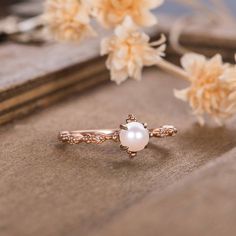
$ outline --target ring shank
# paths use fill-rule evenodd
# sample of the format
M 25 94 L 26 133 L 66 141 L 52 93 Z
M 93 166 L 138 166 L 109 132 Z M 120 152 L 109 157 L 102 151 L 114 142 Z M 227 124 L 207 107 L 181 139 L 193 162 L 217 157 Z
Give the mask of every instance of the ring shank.
M 95 134 L 100 135 L 98 134 L 107 135 L 111 135 L 113 134 L 118 130 L 114 129 L 101 129 L 97 130 L 81 130 L 68 132 L 72 135 L 79 135 L 83 134 L 81 135 L 90 134 Z
M 60 132 L 58 138 L 61 142 L 71 144 L 75 144 L 86 143 L 91 144 L 89 143 L 99 144 L 104 143 L 104 142 L 109 140 L 117 142 L 119 142 L 119 137 L 120 129 L 102 129 L 100 130 L 86 130 L 70 131 L 72 132 L 66 131 Z M 176 128 L 172 126 L 167 125 L 159 128 L 153 129 L 149 129 L 149 133 L 150 137 L 162 138 L 170 136 L 174 136 L 177 132 Z
M 68 132 L 70 131 L 64 131 L 59 133 L 59 140 L 65 143 L 73 144 L 88 143 L 100 144 L 103 143 L 108 140 L 112 140 L 116 142 L 120 141 L 119 140 L 119 130 L 111 129 L 103 129 L 99 130 L 82 130 L 74 131 Z

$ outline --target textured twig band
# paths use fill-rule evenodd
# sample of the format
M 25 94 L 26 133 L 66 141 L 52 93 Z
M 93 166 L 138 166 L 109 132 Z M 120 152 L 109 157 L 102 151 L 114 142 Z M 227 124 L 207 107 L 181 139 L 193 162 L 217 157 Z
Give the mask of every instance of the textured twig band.
M 133 115 L 129 115 L 128 119 L 126 120 L 126 124 L 122 124 L 119 129 L 112 129 L 90 130 L 68 131 L 64 131 L 59 133 L 59 140 L 64 143 L 73 144 L 87 143 L 88 144 L 101 144 L 107 141 L 121 142 L 121 149 L 126 151 L 132 157 L 136 156 L 137 152 L 142 150 L 146 147 L 148 143 L 150 138 L 161 138 L 174 136 L 177 132 L 177 129 L 175 127 L 168 125 L 163 126 L 159 128 L 153 129 L 147 129 L 147 123 L 139 123 Z

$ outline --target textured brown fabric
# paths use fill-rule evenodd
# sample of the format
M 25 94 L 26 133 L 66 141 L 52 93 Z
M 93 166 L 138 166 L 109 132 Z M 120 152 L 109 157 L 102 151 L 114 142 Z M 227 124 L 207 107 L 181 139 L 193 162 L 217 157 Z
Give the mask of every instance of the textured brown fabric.
M 156 236 L 157 235 L 180 236 L 186 235 L 197 236 L 201 235 L 214 236 L 224 236 L 222 235 L 233 236 L 236 234 L 236 206 L 235 202 L 236 198 L 236 147 L 231 151 L 212 164 L 208 164 L 202 171 L 198 171 L 188 179 L 165 191 L 162 194 L 158 191 L 143 199 L 139 204 L 127 210 L 100 232 L 94 235 L 127 235 L 131 236 L 142 235 Z
M 158 232 L 162 235 L 174 235 L 176 231 L 181 235 L 192 235 L 196 232 L 203 232 L 199 235 L 212 235 L 220 226 L 223 233 L 235 220 L 235 190 L 233 186 L 235 179 L 235 152 L 221 165 L 216 159 L 223 160 L 225 154 L 234 148 L 236 142 L 235 127 L 234 121 L 229 122 L 228 126 L 223 128 L 206 127 L 202 128 L 195 124 L 187 106 L 173 97 L 172 88 L 181 88 L 185 86 L 183 82 L 154 70 L 147 72 L 144 79 L 140 82 L 129 81 L 119 86 L 110 83 L 74 97 L 57 105 L 0 129 L 0 235 L 9 236 L 48 235 L 82 235 L 99 234 L 104 236 L 117 235 L 154 235 Z M 124 121 L 128 113 L 134 113 L 140 121 L 147 122 L 151 128 L 164 124 L 172 124 L 179 128 L 179 135 L 174 138 L 159 140 L 153 140 L 148 149 L 142 151 L 134 161 L 127 160 L 127 155 L 119 150 L 119 145 L 110 142 L 100 146 L 93 145 L 65 146 L 58 143 L 56 139 L 58 130 L 68 130 L 94 128 L 114 128 Z M 197 177 L 189 177 L 190 173 L 204 166 L 206 163 L 211 172 L 206 170 L 198 172 Z M 220 173 L 224 174 L 229 173 L 220 181 Z M 236 233 L 236 227 L 232 227 L 230 232 Z M 218 211 L 221 204 L 223 211 Z M 185 222 L 189 227 L 182 227 Z M 200 194 L 196 200 L 198 189 Z M 216 225 L 218 228 L 210 229 Z M 208 206 L 211 202 L 213 207 Z M 210 216 L 214 217 L 211 222 Z

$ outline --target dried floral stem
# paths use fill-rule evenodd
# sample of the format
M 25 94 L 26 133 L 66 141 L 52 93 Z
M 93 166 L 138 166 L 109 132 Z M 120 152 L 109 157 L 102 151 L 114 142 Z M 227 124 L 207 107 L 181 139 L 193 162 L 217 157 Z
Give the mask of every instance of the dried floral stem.
M 189 77 L 185 71 L 181 68 L 163 59 L 159 59 L 157 63 L 156 64 L 157 66 L 163 70 L 180 78 L 185 80 L 189 81 Z
M 182 34 L 187 22 L 192 21 L 192 16 L 187 15 L 182 17 L 181 17 L 175 21 L 176 22 L 172 24 L 174 25 L 170 28 L 169 39 L 170 43 L 174 50 L 181 55 L 186 54 L 184 53 L 189 53 L 190 51 L 180 44 L 180 40 L 181 34 Z

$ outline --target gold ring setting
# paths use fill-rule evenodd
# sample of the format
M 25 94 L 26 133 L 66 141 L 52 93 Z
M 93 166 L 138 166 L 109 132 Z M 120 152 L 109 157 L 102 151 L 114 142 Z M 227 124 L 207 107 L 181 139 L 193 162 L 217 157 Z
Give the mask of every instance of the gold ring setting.
M 148 129 L 147 123 L 142 123 L 138 122 L 134 115 L 129 115 L 127 119 L 125 124 L 121 124 L 118 129 L 111 129 L 89 130 L 67 131 L 63 131 L 59 133 L 59 140 L 64 143 L 73 144 L 79 144 L 83 143 L 92 144 L 101 144 L 108 140 L 113 141 L 120 144 L 120 148 L 128 153 L 130 158 L 134 158 L 138 152 L 143 150 L 143 149 L 147 148 L 150 138 L 158 138 L 171 137 L 177 135 L 177 130 L 174 126 L 170 125 L 165 125 L 159 128 L 153 129 Z

